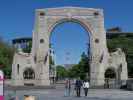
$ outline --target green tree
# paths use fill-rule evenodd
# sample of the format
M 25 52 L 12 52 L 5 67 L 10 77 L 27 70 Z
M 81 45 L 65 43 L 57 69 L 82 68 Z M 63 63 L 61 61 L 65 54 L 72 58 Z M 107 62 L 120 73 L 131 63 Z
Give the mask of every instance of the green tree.
M 109 49 L 110 53 L 111 52 L 116 50 L 116 48 L 123 48 L 121 49 L 125 52 L 128 66 L 128 75 L 132 77 L 133 77 L 133 34 L 132 36 L 127 34 L 126 36 L 123 35 L 115 36 L 109 39 L 107 39 L 107 45 Z
M 57 66 L 56 67 L 57 77 L 58 79 L 62 79 L 66 77 L 67 77 L 67 71 L 63 66 L 59 65 Z
M 84 74 L 85 75 L 89 75 L 87 76 L 91 75 L 89 73 L 90 69 L 89 62 L 89 56 L 86 55 L 84 51 L 81 56 L 81 61 L 80 59 L 79 66 L 82 68 L 80 68 Z
M 2 39 L 0 39 L 1 40 L 0 43 L 0 64 L 1 68 L 4 72 L 6 78 L 10 78 L 11 76 L 11 70 L 12 66 L 11 68 L 13 59 L 14 49 L 12 48 L 13 47 L 8 44 L 2 41 Z
M 80 77 L 80 78 L 84 80 L 85 79 L 89 77 L 89 69 L 90 71 L 89 64 L 89 58 L 85 53 L 84 51 L 81 56 L 81 58 L 78 64 L 74 65 L 70 70 L 69 68 L 68 75 L 69 77 L 74 78 Z
M 72 78 L 76 78 L 80 77 L 80 69 L 78 64 L 74 65 L 73 65 L 71 69 L 68 70 L 68 75 L 67 73 L 68 77 Z

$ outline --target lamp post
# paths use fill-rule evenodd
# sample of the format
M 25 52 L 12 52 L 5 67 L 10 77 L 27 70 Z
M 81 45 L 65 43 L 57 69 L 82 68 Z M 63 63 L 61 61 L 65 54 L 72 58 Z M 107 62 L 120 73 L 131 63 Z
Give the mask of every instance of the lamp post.
M 50 72 L 52 77 L 53 83 L 55 83 L 56 73 L 56 66 L 55 57 L 55 53 L 53 47 L 52 48 L 53 44 L 51 42 L 50 45 L 50 55 L 51 59 L 49 60 L 51 60 L 50 67 L 51 67 Z

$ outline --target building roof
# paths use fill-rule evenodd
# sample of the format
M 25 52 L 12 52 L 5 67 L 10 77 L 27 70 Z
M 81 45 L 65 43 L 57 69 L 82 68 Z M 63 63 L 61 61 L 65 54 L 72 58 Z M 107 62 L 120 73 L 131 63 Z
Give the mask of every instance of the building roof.
M 131 37 L 133 37 L 133 32 L 127 32 L 121 31 L 123 30 L 119 27 L 112 27 L 114 28 L 107 29 L 106 34 L 107 39 L 108 38 L 112 38 L 120 36 Z
M 32 41 L 32 38 L 30 37 L 24 37 L 20 38 L 17 38 L 12 40 L 12 42 L 13 44 L 18 43 L 25 42 Z

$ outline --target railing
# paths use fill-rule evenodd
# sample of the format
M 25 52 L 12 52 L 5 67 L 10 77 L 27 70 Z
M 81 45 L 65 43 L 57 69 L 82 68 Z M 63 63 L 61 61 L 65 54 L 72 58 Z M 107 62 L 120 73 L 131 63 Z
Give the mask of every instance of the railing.
M 106 88 L 110 89 L 115 88 L 120 88 L 118 89 L 123 88 L 130 90 L 133 90 L 133 78 L 129 78 L 128 80 L 121 80 L 111 79 L 106 79 L 105 84 L 102 84 L 104 85 L 99 88 Z M 23 79 L 24 83 L 29 84 L 33 83 L 33 84 L 37 81 L 35 80 L 24 80 Z M 5 85 L 11 85 L 12 81 L 13 80 L 5 80 L 4 84 L 5 82 Z M 65 82 L 65 80 L 59 80 L 61 81 L 57 81 L 56 84 L 64 84 Z M 108 80 L 108 82 L 106 81 Z
M 133 78 L 129 78 L 127 81 L 127 88 L 128 90 L 132 90 L 133 92 Z
M 123 80 L 111 79 L 105 79 L 104 89 L 105 88 L 112 88 L 110 89 L 115 88 L 120 88 L 126 85 L 127 85 L 127 80 Z

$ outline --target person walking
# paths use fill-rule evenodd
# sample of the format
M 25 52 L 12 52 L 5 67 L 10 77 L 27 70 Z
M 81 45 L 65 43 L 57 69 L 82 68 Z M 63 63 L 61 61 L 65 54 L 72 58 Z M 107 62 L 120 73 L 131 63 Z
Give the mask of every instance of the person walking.
M 89 83 L 86 79 L 83 83 L 83 87 L 85 95 L 86 96 L 87 96 L 89 87 Z
M 78 80 L 76 80 L 75 86 L 77 97 L 80 97 L 80 93 L 82 84 L 82 82 L 79 78 Z
M 76 95 L 76 84 L 75 86 L 76 82 L 76 79 L 74 79 L 73 82 L 74 87 L 73 88 L 73 93 L 71 94 Z
M 71 88 L 71 83 L 70 79 L 67 79 L 65 83 L 65 95 L 63 96 L 70 96 Z

